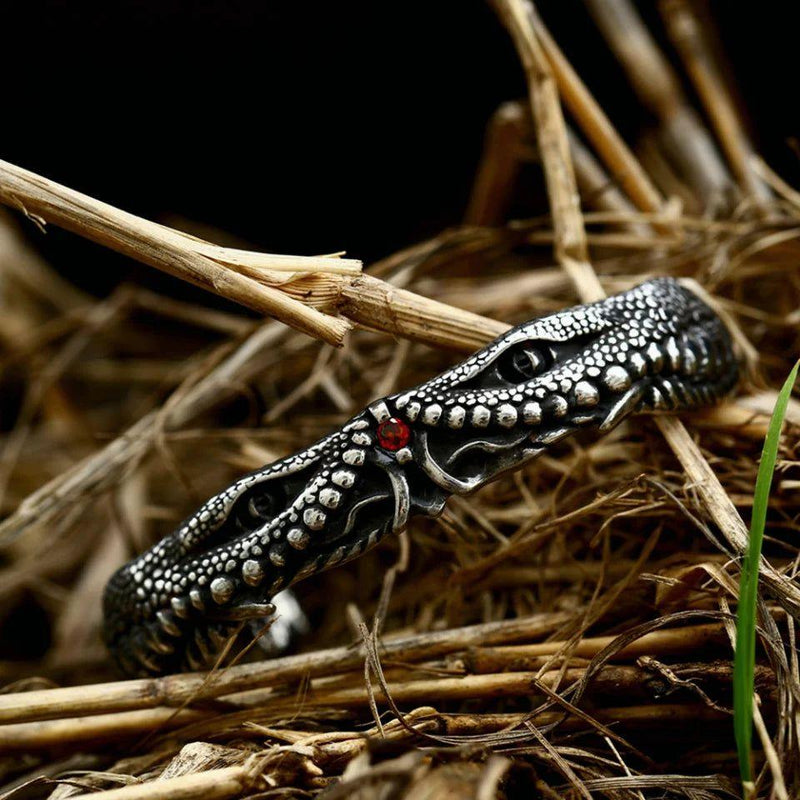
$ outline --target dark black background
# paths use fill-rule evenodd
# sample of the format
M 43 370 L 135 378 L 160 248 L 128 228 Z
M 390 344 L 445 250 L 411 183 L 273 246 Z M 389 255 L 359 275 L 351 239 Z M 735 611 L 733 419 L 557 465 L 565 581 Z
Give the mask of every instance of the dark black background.
M 479 0 L 389 3 L 271 2 L 220 0 L 124 2 L 7 2 L 1 15 L 3 76 L 0 156 L 153 220 L 173 213 L 226 230 L 267 251 L 305 254 L 344 250 L 369 262 L 460 220 L 480 150 L 485 122 L 500 102 L 523 95 L 525 86 L 513 48 L 490 8 Z M 770 162 L 792 181 L 800 177 L 795 154 L 786 141 L 798 133 L 796 19 L 785 2 L 740 3 L 721 0 L 708 3 L 757 143 Z M 648 122 L 582 5 L 575 0 L 542 0 L 538 6 L 560 43 L 625 136 L 631 137 Z M 51 260 L 85 286 L 102 292 L 124 277 L 177 288 L 177 283 L 52 228 L 45 237 L 32 233 Z M 663 41 L 656 5 L 644 1 L 639 6 Z

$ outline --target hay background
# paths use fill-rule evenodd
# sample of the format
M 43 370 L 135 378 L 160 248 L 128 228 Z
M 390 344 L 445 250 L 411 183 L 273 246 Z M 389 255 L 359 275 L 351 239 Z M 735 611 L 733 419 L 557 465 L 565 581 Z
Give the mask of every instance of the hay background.
M 735 609 L 738 568 L 702 502 L 652 420 L 634 420 L 600 441 L 577 440 L 470 498 L 452 501 L 440 520 L 415 520 L 406 533 L 358 560 L 296 587 L 313 625 L 301 649 L 310 653 L 356 643 L 377 622 L 384 644 L 404 635 L 410 644 L 387 658 L 370 649 L 346 668 L 330 667 L 311 682 L 295 674 L 270 690 L 263 674 L 246 695 L 201 701 L 175 717 L 175 708 L 202 688 L 179 679 L 146 685 L 153 698 L 136 712 L 105 707 L 112 693 L 100 689 L 92 717 L 49 707 L 42 723 L 17 721 L 9 699 L 0 729 L 0 769 L 8 791 L 58 797 L 130 783 L 129 796 L 166 797 L 169 790 L 223 797 L 269 792 L 276 796 L 512 796 L 533 788 L 543 796 L 723 797 L 738 791 L 730 714 L 730 611 Z M 72 494 L 62 512 L 6 544 L 0 582 L 2 676 L 8 697 L 33 702 L 47 687 L 88 685 L 115 679 L 98 638 L 100 592 L 109 573 L 131 553 L 166 533 L 202 500 L 243 472 L 309 443 L 374 398 L 426 379 L 457 359 L 455 352 L 357 329 L 338 350 L 268 321 L 265 326 L 227 307 L 213 310 L 129 283 L 99 300 L 63 282 L 60 262 L 47 263 L 18 232 L 19 219 L 2 218 L 3 457 L 0 466 L 3 515 L 11 515 L 29 495 L 156 410 L 146 443 L 105 488 Z M 655 219 L 625 207 L 586 214 L 590 259 L 604 289 L 613 293 L 656 273 L 695 278 L 712 293 L 758 355 L 757 369 L 743 382 L 739 397 L 720 408 L 687 416 L 685 423 L 746 521 L 772 394 L 798 352 L 798 199 L 761 166 L 757 181 L 772 187 L 761 205 L 733 187 L 710 207 L 691 179 L 666 168 L 663 145 L 645 135 L 638 155 L 661 192 L 683 199 Z M 468 224 L 370 266 L 369 274 L 426 297 L 509 324 L 576 303 L 582 284 L 552 262 L 553 221 L 525 202 L 525 181 L 542 181 L 534 134 L 522 117 L 519 145 L 525 164 L 513 197 L 529 217 L 500 227 L 479 227 L 474 196 Z M 787 597 L 766 595 L 757 685 L 769 738 L 760 744 L 758 767 L 773 753 L 778 767 L 764 768 L 759 793 L 798 789 L 796 710 L 800 696 L 792 614 Z M 765 551 L 774 566 L 792 576 L 797 555 L 799 407 L 793 405 L 783 443 Z M 607 651 L 574 713 L 547 693 L 579 681 L 609 640 L 652 622 L 683 623 L 671 637 L 648 639 L 641 650 Z M 254 360 L 216 385 L 212 403 L 180 404 L 202 380 L 252 340 L 261 342 Z M 437 630 L 452 638 L 444 652 L 412 647 L 414 637 Z M 464 626 L 505 621 L 482 639 L 470 640 Z M 232 240 L 185 221 L 176 226 L 226 245 Z M 397 706 L 392 710 L 379 688 L 381 673 Z M 70 780 L 55 788 L 36 780 L 42 775 Z M 610 194 L 583 195 L 588 208 Z M 383 714 L 381 728 L 370 709 L 372 700 Z M 539 649 L 494 648 L 531 642 Z M 155 781 L 183 775 L 183 785 Z M 482 208 L 501 209 L 495 195 Z M 356 306 L 369 285 L 347 301 Z M 462 335 L 461 351 L 476 346 Z

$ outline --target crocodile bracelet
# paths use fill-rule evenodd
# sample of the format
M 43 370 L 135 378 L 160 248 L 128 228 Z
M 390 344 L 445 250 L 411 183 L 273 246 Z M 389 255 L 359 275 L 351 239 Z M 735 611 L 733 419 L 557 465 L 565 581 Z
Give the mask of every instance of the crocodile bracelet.
M 274 595 L 299 580 L 363 554 L 388 533 L 402 530 L 412 515 L 440 515 L 450 494 L 466 494 L 529 461 L 580 429 L 605 433 L 633 413 L 683 410 L 716 401 L 734 387 L 739 372 L 727 330 L 713 310 L 673 279 L 659 278 L 597 303 L 579 306 L 521 324 L 453 368 L 411 390 L 378 400 L 313 445 L 240 479 L 208 501 L 172 533 L 113 574 L 104 594 L 105 641 L 123 671 L 134 676 L 204 668 L 243 621 L 269 619 Z

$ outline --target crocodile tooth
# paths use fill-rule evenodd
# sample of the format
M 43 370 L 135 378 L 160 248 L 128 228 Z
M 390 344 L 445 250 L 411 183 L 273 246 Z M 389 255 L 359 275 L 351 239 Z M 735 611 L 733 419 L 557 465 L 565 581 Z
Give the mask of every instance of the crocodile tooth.
M 182 631 L 171 614 L 163 610 L 160 610 L 155 614 L 163 630 L 170 635 L 178 638 L 182 636 Z
M 643 393 L 643 388 L 639 385 L 634 385 L 613 405 L 608 414 L 599 427 L 600 432 L 605 432 L 610 430 L 614 427 L 626 416 L 634 410 L 640 400 Z

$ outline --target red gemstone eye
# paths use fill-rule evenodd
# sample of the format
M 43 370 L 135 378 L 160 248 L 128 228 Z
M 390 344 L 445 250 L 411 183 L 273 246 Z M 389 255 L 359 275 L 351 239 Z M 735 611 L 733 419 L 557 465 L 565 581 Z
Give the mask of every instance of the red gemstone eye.
M 411 432 L 407 424 L 401 420 L 394 418 L 390 418 L 381 422 L 377 429 L 377 435 L 379 444 L 385 449 L 391 451 L 396 451 L 406 446 L 410 440 Z

